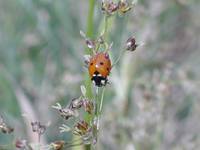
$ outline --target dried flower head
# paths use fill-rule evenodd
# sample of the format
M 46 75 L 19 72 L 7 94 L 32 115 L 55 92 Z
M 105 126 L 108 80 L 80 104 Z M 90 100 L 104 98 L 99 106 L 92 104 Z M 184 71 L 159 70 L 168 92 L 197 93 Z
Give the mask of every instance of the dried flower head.
M 65 142 L 66 141 L 61 140 L 60 141 L 56 141 L 50 144 L 53 149 L 54 150 L 62 150 L 64 146 Z
M 9 134 L 13 132 L 14 130 L 14 128 L 8 126 L 4 121 L 3 117 L 1 115 L 0 117 L 0 128 L 2 132 L 2 133 Z
M 79 98 L 76 98 L 72 99 L 72 100 L 69 106 L 69 109 L 73 110 L 74 109 L 78 109 L 82 107 L 83 103 L 81 99 Z
M 136 50 L 136 49 L 138 45 L 137 45 L 134 37 L 130 37 L 126 42 L 126 50 L 132 51 Z
M 74 127 L 74 133 L 73 131 L 74 134 L 82 136 L 87 134 L 88 133 L 90 129 L 88 123 L 85 121 L 81 121 L 77 123 Z
M 36 121 L 35 122 L 31 122 L 32 130 L 34 132 L 38 133 L 40 135 L 44 134 L 45 130 L 46 130 L 46 126 L 41 124 L 40 122 Z
M 118 4 L 113 2 L 114 1 L 108 0 L 103 0 L 102 3 L 102 8 L 101 6 L 102 11 L 106 13 L 108 16 L 114 14 L 114 12 L 116 12 L 118 8 Z
M 86 112 L 88 112 L 89 114 L 93 114 L 92 113 L 94 110 L 94 105 L 92 101 L 87 99 L 85 99 L 81 102 L 83 102 L 83 106 Z
M 86 39 L 86 44 L 88 48 L 93 49 L 95 48 L 96 42 L 95 41 L 90 39 Z
M 85 42 L 88 48 L 91 49 L 95 49 L 96 45 L 96 41 L 91 39 L 87 37 L 83 31 L 80 31 L 80 35 L 85 39 Z
M 92 57 L 89 55 L 84 55 L 84 67 L 88 68 L 90 59 Z
M 129 3 L 125 0 L 121 0 L 120 2 L 119 0 L 118 7 L 118 11 L 120 15 L 124 14 L 130 10 L 131 10 L 132 6 L 133 5 Z
M 60 109 L 59 111 L 61 116 L 67 120 L 71 117 L 75 117 L 78 116 L 78 112 L 77 112 L 74 110 L 67 108 L 63 108 L 65 109 Z
M 59 111 L 61 116 L 67 120 L 72 117 L 77 117 L 78 116 L 78 112 L 71 108 L 65 107 L 67 108 L 62 108 L 60 104 L 58 103 L 57 102 L 55 106 L 51 106 L 54 108 L 58 110 Z M 69 105 L 69 107 L 73 107 L 71 106 Z

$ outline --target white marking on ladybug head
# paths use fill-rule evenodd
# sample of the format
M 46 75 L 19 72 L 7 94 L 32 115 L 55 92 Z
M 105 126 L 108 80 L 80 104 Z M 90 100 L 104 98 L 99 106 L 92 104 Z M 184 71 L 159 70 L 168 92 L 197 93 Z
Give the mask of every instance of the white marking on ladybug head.
M 98 68 L 98 65 L 96 63 L 95 67 Z
M 102 75 L 101 74 L 97 74 L 97 76 L 101 77 Z

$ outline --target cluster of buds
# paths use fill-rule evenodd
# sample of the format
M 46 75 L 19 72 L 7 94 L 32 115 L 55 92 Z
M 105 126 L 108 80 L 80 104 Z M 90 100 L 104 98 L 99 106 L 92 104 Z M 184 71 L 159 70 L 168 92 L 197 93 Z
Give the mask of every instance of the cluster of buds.
M 37 133 L 39 135 L 45 134 L 44 133 L 46 130 L 46 126 L 41 124 L 39 121 L 34 121 L 36 122 L 31 122 L 32 130 L 32 131 Z
M 89 114 L 93 114 L 92 113 L 94 109 L 94 106 L 92 101 L 86 98 L 76 98 L 72 99 L 70 103 L 66 108 L 62 108 L 62 106 L 58 103 L 57 102 L 56 106 L 51 106 L 54 108 L 58 110 L 61 116 L 67 120 L 72 117 L 78 117 L 78 113 L 77 110 L 83 107 L 85 111 L 89 113 Z
M 101 8 L 104 13 L 109 16 L 115 14 L 113 13 L 117 12 L 121 15 L 122 15 L 129 11 L 133 6 L 134 2 L 132 3 L 130 3 L 125 0 L 121 0 L 117 3 L 116 3 L 111 0 L 102 0 L 102 4 Z
M 1 115 L 0 117 L 0 131 L 1 129 L 2 133 L 9 134 L 13 132 L 14 130 L 14 128 L 9 127 L 4 121 L 3 117 Z
M 68 106 L 64 108 L 63 109 L 59 103 L 58 102 L 55 106 L 51 106 L 56 109 L 57 109 L 62 117 L 66 120 L 70 119 L 68 118 L 78 117 L 79 115 L 78 110 L 82 108 L 84 111 L 91 115 L 94 114 L 94 105 L 93 101 L 89 100 L 86 96 L 86 90 L 84 86 L 81 86 L 81 88 L 82 96 L 77 98 L 72 99 Z M 65 147 L 70 146 L 78 145 L 82 144 L 86 144 L 91 143 L 91 140 L 93 136 L 92 130 L 93 132 L 93 125 L 85 121 L 80 119 L 82 117 L 79 117 L 79 121 L 74 123 L 72 127 L 67 126 L 69 125 L 63 124 L 60 128 L 60 132 L 65 132 L 72 131 L 73 134 L 80 136 L 78 143 L 64 143 Z

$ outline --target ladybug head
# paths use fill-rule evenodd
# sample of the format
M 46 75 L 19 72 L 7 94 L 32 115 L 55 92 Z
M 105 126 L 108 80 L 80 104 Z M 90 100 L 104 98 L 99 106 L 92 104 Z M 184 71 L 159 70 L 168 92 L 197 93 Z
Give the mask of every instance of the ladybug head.
M 108 80 L 106 79 L 108 78 L 103 77 L 98 71 L 94 71 L 96 72 L 94 73 L 92 79 L 91 79 L 95 84 L 95 85 L 99 87 L 104 86 L 106 85 Z

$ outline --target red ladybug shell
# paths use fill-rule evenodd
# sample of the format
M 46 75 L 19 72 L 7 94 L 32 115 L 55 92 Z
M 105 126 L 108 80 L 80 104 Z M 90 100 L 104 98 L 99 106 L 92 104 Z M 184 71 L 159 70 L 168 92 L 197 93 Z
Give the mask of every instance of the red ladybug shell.
M 92 81 L 94 81 L 96 86 L 101 86 L 106 85 L 107 81 L 107 77 L 109 74 L 111 70 L 111 62 L 109 56 L 110 55 L 106 52 L 100 52 L 94 55 L 94 56 L 90 58 L 88 70 L 89 70 L 89 73 Z

